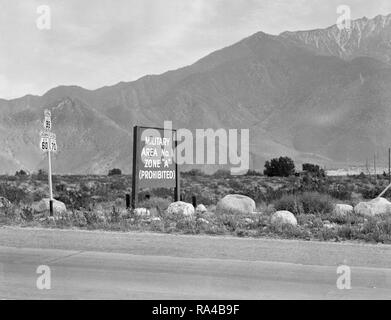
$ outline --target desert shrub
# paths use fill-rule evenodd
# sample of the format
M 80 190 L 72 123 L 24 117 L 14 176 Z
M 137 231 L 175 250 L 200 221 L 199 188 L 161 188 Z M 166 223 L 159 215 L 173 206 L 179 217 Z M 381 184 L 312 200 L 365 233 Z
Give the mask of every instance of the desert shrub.
M 55 186 L 55 190 L 58 192 L 64 192 L 66 189 L 66 184 L 62 183 L 57 184 Z
M 250 197 L 251 198 L 258 204 L 265 202 L 267 204 L 273 203 L 281 198 L 285 195 L 286 195 L 288 191 L 284 189 L 278 189 L 276 190 L 270 187 L 266 187 L 266 191 L 264 191 L 258 188 L 253 191 L 251 191 L 244 193 L 243 194 Z
M 373 199 L 377 197 L 384 189 L 383 187 L 377 186 L 370 186 L 365 188 L 364 188 L 360 190 L 362 195 L 364 198 L 365 199 Z
M 119 222 L 120 220 L 120 211 L 114 206 L 113 205 L 110 215 L 110 222 L 115 223 Z
M 325 177 L 325 171 L 318 165 L 307 163 L 306 163 L 302 165 L 302 170 L 306 172 L 310 173 L 313 175 L 320 177 Z
M 235 179 L 230 179 L 228 183 L 229 187 L 233 189 L 235 193 L 236 192 L 242 192 L 245 188 L 244 184 L 241 182 Z
M 391 240 L 391 217 L 387 216 L 379 216 L 375 217 L 371 217 L 366 220 L 361 230 L 360 231 L 361 235 L 364 239 L 368 241 L 379 242 L 385 242 L 389 243 Z
M 299 215 L 302 211 L 300 200 L 294 195 L 283 195 L 282 197 L 274 202 L 274 206 L 277 211 L 284 210 L 290 211 L 291 212 L 296 215 Z
M 301 214 L 296 216 L 299 225 L 306 225 L 310 227 L 319 228 L 323 227 L 323 223 L 322 219 L 318 216 L 314 214 Z
M 28 176 L 27 175 L 26 171 L 22 170 L 18 170 L 20 171 L 16 171 L 15 176 L 22 177 Z
M 329 190 L 328 193 L 331 197 L 341 200 L 351 200 L 352 192 L 347 185 L 341 184 L 335 184 L 337 185 L 332 185 Z
M 221 169 L 217 170 L 217 171 L 213 173 L 212 177 L 215 178 L 226 178 L 231 177 L 231 172 L 228 170 L 224 169 Z
M 360 173 L 357 177 L 360 179 L 365 179 L 366 177 L 365 173 L 364 172 L 360 172 Z
M 264 174 L 270 177 L 277 176 L 283 177 L 287 177 L 295 174 L 295 166 L 293 160 L 288 157 L 281 157 L 279 158 L 275 158 L 269 161 L 266 161 L 265 166 Z
M 110 184 L 110 188 L 113 190 L 117 190 L 121 191 L 126 189 L 127 187 L 127 185 L 125 181 L 114 181 Z
M 180 175 L 193 177 L 198 176 L 205 176 L 204 172 L 203 172 L 199 169 L 191 169 L 191 170 L 184 172 L 180 173 L 182 174 Z
M 343 225 L 337 229 L 337 235 L 343 239 L 349 240 L 354 238 L 355 232 L 351 225 Z
M 307 172 L 303 175 L 301 175 L 295 185 L 295 191 L 306 192 L 321 192 L 319 193 L 327 192 L 328 180 L 324 177 L 320 177 Z
M 304 213 L 309 214 L 307 213 L 323 214 L 328 213 L 333 211 L 333 205 L 332 198 L 329 196 L 325 194 L 321 194 L 316 192 L 306 192 L 301 195 L 300 196 L 300 200 L 303 210 Z
M 258 171 L 249 169 L 245 175 L 246 176 L 262 176 L 262 173 Z
M 31 207 L 23 207 L 20 214 L 21 218 L 26 221 L 33 221 L 34 217 L 33 210 Z
M 285 195 L 280 198 L 274 202 L 274 206 L 276 210 L 287 210 L 291 212 L 296 215 L 303 214 L 323 214 L 328 213 L 333 211 L 333 204 L 332 199 L 328 195 L 322 194 L 315 192 L 303 192 L 305 193 L 294 195 Z
M 161 213 L 164 212 L 168 207 L 170 205 L 171 201 L 165 198 L 153 197 L 152 198 L 144 200 L 138 204 L 138 207 L 150 209 L 151 208 L 156 208 L 160 214 Z
M 48 196 L 47 193 L 46 194 L 43 190 L 39 190 L 31 194 L 27 197 L 27 200 L 30 200 L 32 202 L 39 201 L 44 198 Z
M 338 232 L 336 229 L 328 228 L 322 228 L 319 233 L 319 238 L 322 240 L 326 241 L 339 238 L 338 237 Z
M 48 179 L 48 173 L 44 170 L 43 169 L 39 169 L 37 174 L 36 177 L 37 180 L 43 181 Z
M 271 231 L 276 234 L 284 238 L 303 238 L 305 239 L 309 237 L 309 233 L 305 230 L 295 226 L 289 225 L 272 225 L 270 228 Z
M 218 223 L 220 223 L 227 231 L 232 232 L 233 232 L 240 227 L 239 216 L 240 215 L 234 214 L 221 214 L 223 215 L 219 215 L 219 219 Z
M 1 183 L 0 186 L 0 196 L 4 197 L 7 199 L 11 202 L 16 204 L 26 199 L 27 195 L 27 193 L 22 189 L 11 185 L 7 183 Z
M 99 221 L 99 217 L 96 212 L 92 211 L 83 211 L 83 214 L 85 218 L 86 222 L 87 225 L 91 225 L 95 224 Z
M 117 168 L 114 168 L 110 170 L 109 169 L 108 176 L 118 175 L 121 175 L 122 173 L 122 171 L 121 170 Z
M 73 209 L 88 208 L 91 201 L 91 199 L 87 196 L 81 192 L 76 190 L 69 190 L 65 192 L 60 194 L 57 198 L 59 201 L 63 202 L 66 206 L 71 208 Z

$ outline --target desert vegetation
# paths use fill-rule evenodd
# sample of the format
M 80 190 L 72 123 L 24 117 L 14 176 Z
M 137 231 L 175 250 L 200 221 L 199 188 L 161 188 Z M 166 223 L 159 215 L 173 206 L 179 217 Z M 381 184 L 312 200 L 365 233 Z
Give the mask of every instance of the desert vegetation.
M 129 231 L 146 231 L 172 233 L 245 236 L 254 237 L 271 237 L 337 241 L 350 240 L 358 240 L 372 242 L 391 243 L 391 215 L 379 215 L 371 218 L 354 213 L 343 215 L 336 214 L 333 209 L 335 204 L 346 204 L 354 206 L 361 201 L 374 198 L 389 184 L 386 176 L 367 176 L 327 177 L 315 167 L 301 173 L 282 177 L 276 176 L 269 177 L 261 174 L 257 171 L 250 171 L 244 176 L 231 176 L 228 172 L 221 170 L 212 175 L 207 175 L 197 170 L 182 173 L 181 180 L 182 201 L 192 203 L 195 197 L 198 204 L 203 204 L 207 210 L 196 211 L 192 217 L 172 214 L 167 209 L 172 201 L 172 190 L 162 189 L 144 190 L 139 193 L 140 202 L 138 206 L 148 211 L 136 213 L 126 208 L 125 195 L 131 193 L 131 176 L 122 174 L 112 174 L 104 176 L 53 175 L 54 198 L 66 204 L 66 210 L 51 217 L 45 212 L 36 212 L 33 204 L 48 196 L 47 176 L 44 171 L 34 174 L 17 174 L 13 176 L 0 176 L 0 196 L 4 203 L 0 205 L 0 225 L 35 226 L 58 228 L 72 228 Z M 256 210 L 248 215 L 228 212 L 216 213 L 216 203 L 227 194 L 239 194 L 247 196 L 256 202 Z M 273 225 L 270 221 L 271 215 L 277 210 L 287 210 L 293 213 L 297 220 L 297 226 L 285 225 Z M 4 199 L 10 200 L 8 205 Z

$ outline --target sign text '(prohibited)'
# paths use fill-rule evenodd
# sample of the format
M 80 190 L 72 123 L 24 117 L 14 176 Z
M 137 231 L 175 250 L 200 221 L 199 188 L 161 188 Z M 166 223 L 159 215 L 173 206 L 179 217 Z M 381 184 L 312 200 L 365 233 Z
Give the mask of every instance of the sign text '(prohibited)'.
M 174 140 L 174 131 L 170 131 L 159 129 L 145 128 L 141 128 L 140 137 L 140 152 L 137 158 L 139 172 L 138 170 L 139 186 L 142 188 L 154 188 L 159 187 L 170 188 L 176 186 L 176 165 L 174 159 L 174 150 L 173 146 Z

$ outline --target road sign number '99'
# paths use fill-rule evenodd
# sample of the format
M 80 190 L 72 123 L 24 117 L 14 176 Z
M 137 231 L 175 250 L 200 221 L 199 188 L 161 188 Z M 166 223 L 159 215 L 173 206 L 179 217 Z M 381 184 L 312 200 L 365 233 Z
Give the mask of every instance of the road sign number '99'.
M 51 118 L 45 117 L 44 126 L 45 129 L 47 130 L 51 130 L 52 125 L 51 124 Z

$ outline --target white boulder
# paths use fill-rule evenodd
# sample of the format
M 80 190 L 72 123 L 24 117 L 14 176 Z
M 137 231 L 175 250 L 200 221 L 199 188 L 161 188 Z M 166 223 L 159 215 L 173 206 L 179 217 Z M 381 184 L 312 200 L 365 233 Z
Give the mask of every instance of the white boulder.
M 35 212 L 40 213 L 45 212 L 49 212 L 50 208 L 50 200 L 49 198 L 45 198 L 41 200 L 32 204 L 32 208 Z M 61 214 L 66 212 L 66 207 L 64 203 L 60 201 L 53 199 L 53 213 L 56 214 Z
M 254 222 L 255 221 L 249 218 L 245 218 L 245 220 L 244 220 L 246 224 L 253 224 Z
M 139 217 L 149 217 L 150 215 L 150 211 L 148 209 L 144 208 L 135 208 L 134 210 L 134 214 Z
M 223 213 L 236 213 L 245 215 L 246 214 L 252 214 L 256 209 L 256 205 L 254 200 L 246 196 L 242 195 L 234 194 L 230 194 L 232 195 L 227 195 L 219 201 L 216 207 L 216 213 L 220 214 Z
M 198 218 L 197 221 L 198 222 L 201 224 L 209 224 L 209 221 L 203 218 Z
M 271 224 L 275 226 L 282 225 L 288 225 L 297 226 L 297 220 L 293 213 L 292 213 L 288 211 L 278 211 L 274 213 L 271 218 Z
M 199 204 L 196 208 L 196 212 L 199 213 L 203 213 L 207 212 L 207 208 L 202 204 Z
M 167 213 L 170 214 L 177 215 L 181 215 L 186 217 L 190 217 L 194 215 L 195 211 L 194 207 L 192 204 L 180 201 L 178 201 L 170 204 L 167 210 Z
M 334 208 L 334 213 L 339 216 L 345 216 L 353 213 L 354 208 L 350 205 L 344 204 L 336 204 Z
M 367 202 L 361 202 L 357 204 L 354 208 L 354 212 L 365 216 L 374 216 L 382 214 L 390 214 L 391 212 L 391 201 L 390 203 L 387 199 L 380 197 Z
M 323 225 L 323 227 L 327 229 L 331 229 L 335 228 L 336 225 L 329 222 L 325 222 Z
M 0 209 L 3 209 L 1 208 L 5 209 L 10 208 L 12 205 L 10 201 L 4 197 L 0 197 Z

